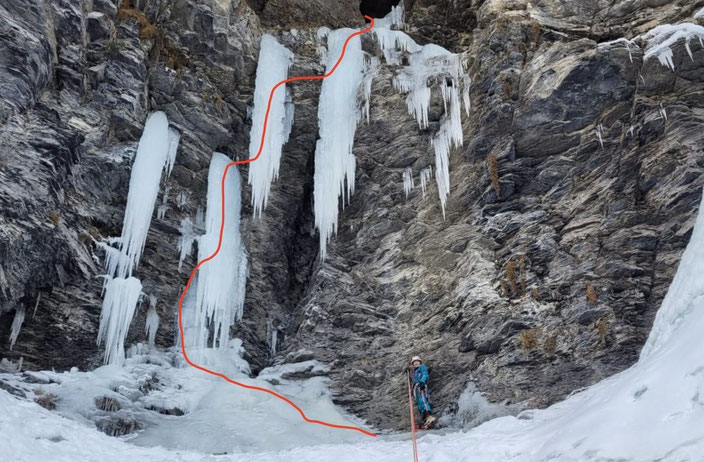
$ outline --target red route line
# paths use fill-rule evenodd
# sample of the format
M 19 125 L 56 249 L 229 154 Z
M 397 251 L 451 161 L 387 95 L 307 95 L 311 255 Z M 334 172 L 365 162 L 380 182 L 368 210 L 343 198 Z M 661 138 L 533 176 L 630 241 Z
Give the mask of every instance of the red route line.
M 178 321 L 181 340 L 181 348 L 185 361 L 194 368 L 223 379 L 228 382 L 243 388 L 265 392 L 282 400 L 297 410 L 303 420 L 310 423 L 335 428 L 356 431 L 376 438 L 376 434 L 357 427 L 334 424 L 323 421 L 308 418 L 300 407 L 288 398 L 269 389 L 245 384 L 234 380 L 221 373 L 210 370 L 191 361 L 186 353 L 184 330 L 182 320 L 183 301 L 197 272 L 202 265 L 211 260 L 218 254 L 221 248 L 223 238 L 225 218 L 225 181 L 229 168 L 235 165 L 253 162 L 259 158 L 263 149 L 268 119 L 274 94 L 279 87 L 287 83 L 304 80 L 321 80 L 330 76 L 334 73 L 344 57 L 348 43 L 353 37 L 361 35 L 371 30 L 374 25 L 374 18 L 363 16 L 371 22 L 369 27 L 351 34 L 345 41 L 341 54 L 334 66 L 327 74 L 312 76 L 302 76 L 290 78 L 277 83 L 272 89 L 270 93 L 259 150 L 254 158 L 245 160 L 233 161 L 226 166 L 222 176 L 221 191 L 222 204 L 221 215 L 222 220 L 220 228 L 218 245 L 213 254 L 202 260 L 195 266 L 179 299 L 178 312 Z

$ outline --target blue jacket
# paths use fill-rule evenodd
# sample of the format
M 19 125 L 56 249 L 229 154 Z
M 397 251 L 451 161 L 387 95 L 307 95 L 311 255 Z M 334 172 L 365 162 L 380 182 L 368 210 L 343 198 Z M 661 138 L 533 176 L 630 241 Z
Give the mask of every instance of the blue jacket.
M 426 385 L 428 378 L 428 370 L 426 365 L 422 364 L 413 370 L 412 375 L 413 384 L 415 385 L 421 383 Z

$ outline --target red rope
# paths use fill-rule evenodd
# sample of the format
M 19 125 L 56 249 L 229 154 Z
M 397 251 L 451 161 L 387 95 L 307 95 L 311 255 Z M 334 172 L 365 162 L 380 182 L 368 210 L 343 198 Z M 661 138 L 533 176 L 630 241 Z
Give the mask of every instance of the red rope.
M 414 414 L 412 397 L 411 388 L 411 384 L 410 375 L 407 373 L 408 394 L 409 398 L 409 409 L 410 413 L 411 429 L 413 448 L 414 458 L 414 462 L 418 462 L 418 452 L 416 438 L 416 428 Z

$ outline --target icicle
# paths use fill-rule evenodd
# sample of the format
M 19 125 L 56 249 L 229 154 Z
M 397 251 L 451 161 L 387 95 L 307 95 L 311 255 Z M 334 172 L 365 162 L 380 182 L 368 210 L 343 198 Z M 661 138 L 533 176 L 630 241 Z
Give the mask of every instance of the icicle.
M 397 30 L 393 30 L 393 28 L 402 28 L 404 25 L 404 10 L 402 3 L 397 6 L 393 7 L 390 13 L 383 18 L 376 18 L 373 32 L 376 37 L 383 54 L 386 62 L 391 65 L 400 65 L 401 52 L 415 52 L 419 51 L 421 47 L 411 38 L 406 34 Z
M 428 168 L 422 169 L 420 173 L 421 187 L 423 197 L 425 197 L 427 188 L 427 185 L 432 177 L 432 168 L 430 165 Z
M 667 121 L 668 119 L 666 111 L 661 102 L 659 106 L 659 113 L 664 120 Z
M 109 279 L 105 287 L 105 294 L 102 307 L 98 336 L 98 346 L 105 339 L 105 353 L 104 360 L 105 364 L 120 364 L 125 360 L 124 342 L 126 337 L 139 300 L 142 288 L 141 282 L 136 277 Z
M 176 200 L 176 204 L 179 209 L 182 209 L 186 204 L 188 200 L 188 193 L 185 191 L 181 191 L 177 196 Z
M 157 300 L 154 295 L 150 295 L 149 298 L 150 302 L 150 306 L 147 313 L 145 327 L 145 332 L 148 338 L 148 344 L 152 346 L 155 344 L 155 339 L 159 324 L 160 319 L 156 311 L 156 304 Z
M 106 251 L 106 266 L 109 275 L 124 278 L 132 275 L 132 271 L 137 268 L 145 243 L 158 193 L 162 170 L 167 172 L 174 159 L 169 160 L 170 152 L 175 152 L 178 142 L 173 131 L 169 131 L 167 116 L 162 112 L 155 112 L 147 119 L 143 133 L 138 146 L 132 170 L 121 238 L 119 240 L 119 252 Z
M 596 133 L 597 137 L 602 149 L 604 145 L 603 142 L 602 134 L 603 128 L 602 124 L 598 124 L 598 125 L 596 128 Z
M 180 134 L 174 128 L 169 128 L 168 135 L 168 141 L 169 145 L 165 167 L 166 176 L 169 177 L 174 166 L 179 143 L 180 141 Z
M 268 201 L 272 181 L 278 177 L 282 147 L 289 137 L 293 120 L 293 104 L 286 104 L 288 90 L 284 87 L 279 89 L 274 93 L 271 103 L 265 139 L 262 151 L 257 161 L 249 164 L 249 182 L 252 186 L 252 198 L 253 212 L 254 216 L 260 216 Z M 261 141 L 265 116 L 267 110 L 271 88 L 279 82 L 286 79 L 293 56 L 292 52 L 280 45 L 272 35 L 264 34 L 262 38 L 256 76 L 252 122 L 249 147 L 250 159 L 255 158 L 259 150 Z
M 199 349 L 207 346 L 211 326 L 214 331 L 211 346 L 226 349 L 229 338 L 230 327 L 241 318 L 244 300 L 247 271 L 247 259 L 240 233 L 241 189 L 239 173 L 236 166 L 231 166 L 225 184 L 225 219 L 222 244 L 219 253 L 199 270 L 199 280 L 197 291 L 194 326 L 196 333 L 194 346 Z M 208 181 L 206 221 L 206 233 L 198 239 L 198 259 L 202 260 L 212 255 L 218 246 L 222 208 L 221 181 L 226 167 L 230 162 L 229 158 L 219 153 L 214 153 L 210 166 Z
M 320 233 L 320 258 L 325 259 L 328 240 L 337 231 L 338 205 L 341 196 L 343 206 L 354 191 L 355 171 L 355 159 L 352 151 L 356 126 L 361 114 L 358 109 L 357 96 L 358 89 L 362 83 L 364 65 L 360 39 L 358 35 L 349 41 L 345 57 L 334 74 L 323 81 L 320 97 L 318 114 L 320 138 L 317 143 L 315 155 L 314 198 L 315 224 Z M 328 33 L 328 43 L 329 57 L 326 69 L 330 71 L 340 55 L 345 41 L 354 30 L 348 29 L 340 29 Z
M 15 311 L 15 316 L 14 316 L 10 331 L 10 350 L 12 350 L 21 330 L 25 317 L 26 312 L 24 307 L 18 307 Z
M 630 62 L 633 62 L 632 52 L 631 48 L 640 48 L 633 41 L 625 38 L 620 38 L 615 40 L 602 43 L 597 46 L 601 49 L 609 48 L 613 45 L 618 44 L 624 44 L 629 54 L 629 58 Z
M 168 203 L 168 197 L 170 190 L 170 186 L 166 186 L 162 197 L 162 202 L 157 209 L 157 218 L 162 220 L 165 216 L 166 211 L 167 212 L 169 208 Z
M 196 274 L 192 282 L 189 290 L 187 291 L 182 304 L 182 323 L 186 340 L 186 346 L 189 350 L 196 346 L 196 344 L 201 336 L 196 327 L 196 301 L 198 289 L 198 274 Z M 182 339 L 181 340 L 180 330 L 177 323 L 175 331 L 176 331 L 176 345 L 180 347 Z
M 412 168 L 409 167 L 404 170 L 402 177 L 403 177 L 403 180 L 404 189 L 406 200 L 414 187 L 414 183 L 413 179 Z
M 276 354 L 277 343 L 278 331 L 277 326 L 276 328 L 273 321 L 271 318 L 267 318 L 267 335 L 270 354 L 273 356 Z
M 647 42 L 647 46 L 644 55 L 644 61 L 656 57 L 662 65 L 674 71 L 675 69 L 673 58 L 672 47 L 680 40 L 684 40 L 686 50 L 693 61 L 693 57 L 689 43 L 692 39 L 697 38 L 704 48 L 704 27 L 690 23 L 683 23 L 675 25 L 660 25 L 651 30 L 643 36 L 643 40 Z
M 694 18 L 704 18 L 704 8 L 702 8 L 702 9 L 695 13 Z
M 41 299 L 41 294 L 42 293 L 38 294 L 35 304 L 33 312 L 32 319 L 34 319 L 36 315 L 37 309 Z
M 402 10 L 394 10 L 384 18 L 376 21 L 374 32 L 388 64 L 400 64 L 401 53 L 409 53 L 407 65 L 397 72 L 393 84 L 396 90 L 407 95 L 406 102 L 409 114 L 415 117 L 421 129 L 426 129 L 429 124 L 428 115 L 431 97 L 430 85 L 434 82 L 440 82 L 445 115 L 438 131 L 432 139 L 436 160 L 436 174 L 439 194 L 444 217 L 446 200 L 450 190 L 449 171 L 449 155 L 452 148 L 461 146 L 463 142 L 463 134 L 461 122 L 461 102 L 465 108 L 465 112 L 469 114 L 471 104 L 469 94 L 471 79 L 465 72 L 465 57 L 460 54 L 453 54 L 444 48 L 434 44 L 429 44 L 421 47 L 405 34 L 391 28 L 401 24 L 403 19 Z M 429 177 L 421 176 L 422 188 Z
M 192 221 L 188 218 L 184 218 L 181 222 L 179 230 L 181 234 L 178 246 L 178 250 L 180 251 L 179 264 L 178 268 L 181 270 L 183 262 L 187 256 L 191 255 L 193 244 L 197 238 Z
M 458 145 L 456 135 L 453 131 L 452 117 L 444 119 L 438 132 L 431 142 L 435 150 L 436 172 L 436 179 L 443 216 L 445 219 L 445 204 L 450 191 L 449 164 L 449 154 L 452 147 L 461 145 L 461 137 Z M 453 109 L 459 111 L 459 107 Z

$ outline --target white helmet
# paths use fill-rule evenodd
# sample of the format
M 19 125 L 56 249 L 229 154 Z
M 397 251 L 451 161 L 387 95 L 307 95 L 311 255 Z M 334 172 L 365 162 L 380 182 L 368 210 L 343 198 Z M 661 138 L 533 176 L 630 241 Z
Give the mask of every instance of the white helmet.
M 422 363 L 422 361 L 420 357 L 421 356 L 413 356 L 411 359 L 411 364 L 416 361 L 418 361 Z

